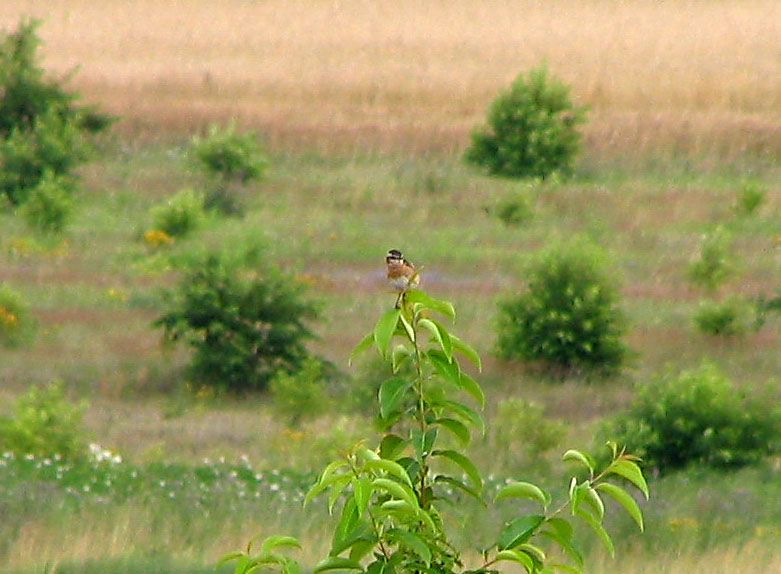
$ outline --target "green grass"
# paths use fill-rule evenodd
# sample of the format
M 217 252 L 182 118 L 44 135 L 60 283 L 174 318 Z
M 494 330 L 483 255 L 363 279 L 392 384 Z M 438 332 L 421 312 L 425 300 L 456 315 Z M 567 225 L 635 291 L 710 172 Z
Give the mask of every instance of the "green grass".
M 183 187 L 203 184 L 186 170 L 179 142 L 110 147 L 85 169 L 74 221 L 61 239 L 36 236 L 12 211 L 0 211 L 0 278 L 24 295 L 40 325 L 32 346 L 0 351 L 0 411 L 30 385 L 62 378 L 72 393 L 91 399 L 86 421 L 93 438 L 124 455 L 118 468 L 73 471 L 59 479 L 37 461 L 15 460 L 14 474 L 5 466 L 0 473 L 4 515 L 0 570 L 40 573 L 51 556 L 54 572 L 200 572 L 223 552 L 237 548 L 258 531 L 269 533 L 291 528 L 312 544 L 304 563 L 321 549 L 325 512 L 302 512 L 291 496 L 285 504 L 253 499 L 261 481 L 241 493 L 229 474 L 247 454 L 256 473 L 293 468 L 306 477 L 335 449 L 372 432 L 368 419 L 352 414 L 308 423 L 295 435 L 274 417 L 263 397 L 241 400 L 192 395 L 181 375 L 187 350 L 162 348 L 151 323 L 160 311 L 159 290 L 174 283 L 176 259 L 216 245 L 230 250 L 260 243 L 268 259 L 297 274 L 323 303 L 324 320 L 314 325 L 319 338 L 311 348 L 335 363 L 357 385 L 372 379 L 345 364 L 350 350 L 392 300 L 384 284 L 383 255 L 391 247 L 401 248 L 420 267 L 427 291 L 454 302 L 459 316 L 453 330 L 483 354 L 488 422 L 501 398 L 522 397 L 544 403 L 547 415 L 567 421 L 570 446 L 588 446 L 595 421 L 630 401 L 633 388 L 661 372 L 694 366 L 707 356 L 743 389 L 764 388 L 781 372 L 781 320 L 773 315 L 761 331 L 738 338 L 711 338 L 698 333 L 691 319 L 703 294 L 687 282 L 686 270 L 705 231 L 721 223 L 733 233 L 741 264 L 722 294 L 772 294 L 779 283 L 781 185 L 777 167 L 718 171 L 671 165 L 627 172 L 620 166 L 589 166 L 569 182 L 532 185 L 483 177 L 448 155 L 325 154 L 274 150 L 268 179 L 245 190 L 246 215 L 240 219 L 209 218 L 193 236 L 156 249 L 142 239 L 152 224 L 149 208 Z M 622 287 L 622 302 L 631 323 L 627 341 L 636 352 L 626 372 L 612 381 L 550 380 L 518 364 L 500 362 L 493 357 L 496 301 L 523 286 L 525 264 L 534 252 L 554 239 L 577 233 L 605 247 Z M 693 472 L 653 482 L 646 535 L 630 534 L 629 522 L 614 522 L 634 567 L 620 570 L 640 574 L 658 552 L 669 572 L 686 571 L 690 552 L 703 557 L 755 547 L 755 569 L 771 568 L 781 533 L 777 470 L 763 469 L 722 476 Z M 527 196 L 533 217 L 521 226 L 507 226 L 494 214 L 497 202 L 511 192 Z M 748 176 L 768 187 L 766 201 L 753 216 L 736 217 L 732 207 Z M 222 456 L 233 462 L 216 463 L 222 478 L 211 481 L 206 504 L 198 503 L 200 474 Z M 504 468 L 490 468 L 491 455 L 477 444 L 475 454 L 502 481 Z M 465 517 L 486 533 L 499 517 Z M 594 548 L 595 571 L 611 572 L 620 563 L 604 563 Z M 560 470 L 553 461 L 551 482 L 559 479 Z M 119 473 L 103 488 L 108 471 Z

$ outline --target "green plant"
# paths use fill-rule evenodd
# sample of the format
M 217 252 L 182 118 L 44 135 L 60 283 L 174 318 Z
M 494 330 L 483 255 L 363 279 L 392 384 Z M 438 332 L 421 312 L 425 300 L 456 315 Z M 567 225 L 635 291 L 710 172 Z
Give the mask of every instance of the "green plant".
M 735 209 L 738 215 L 745 216 L 750 216 L 757 212 L 766 199 L 767 189 L 759 183 L 754 181 L 750 181 L 741 186 L 737 194 Z
M 511 196 L 502 198 L 496 205 L 496 215 L 506 226 L 519 226 L 529 221 L 533 216 L 533 210 L 527 197 L 521 194 L 516 194 Z
M 739 335 L 744 333 L 749 329 L 757 326 L 757 312 L 756 305 L 737 297 L 729 297 L 722 301 L 703 300 L 700 304 L 694 318 L 695 324 L 700 331 L 709 335 L 720 336 Z
M 50 171 L 46 171 L 33 189 L 30 190 L 28 198 L 20 209 L 25 218 L 30 226 L 48 233 L 59 233 L 63 231 L 72 213 L 73 207 L 73 200 L 70 190 L 70 182 L 61 176 L 56 176 Z
M 536 510 L 513 518 L 498 531 L 496 542 L 483 549 L 480 565 L 467 571 L 447 532 L 447 512 L 464 496 L 483 500 L 483 477 L 474 462 L 463 452 L 474 432 L 482 433 L 485 429 L 481 415 L 465 399 L 481 408 L 485 400 L 478 382 L 460 368 L 459 355 L 468 358 L 479 370 L 480 360 L 476 352 L 434 317 L 440 314 L 453 319 L 455 315 L 452 305 L 432 298 L 417 289 L 404 294 L 401 305 L 382 314 L 374 329 L 358 345 L 352 355 L 374 346 L 395 367 L 411 362 L 415 371 L 412 377 L 393 376 L 382 383 L 378 396 L 380 418 L 385 424 L 385 435 L 373 449 L 361 442 L 326 467 L 305 497 L 305 503 L 328 491 L 328 508 L 338 514 L 329 555 L 312 568 L 314 574 L 332 570 L 352 570 L 369 574 L 420 572 L 448 574 L 457 572 L 496 573 L 501 562 L 510 562 L 530 573 L 550 573 L 556 568 L 580 573 L 583 563 L 568 515 L 584 520 L 613 554 L 613 542 L 602 524 L 605 511 L 603 496 L 612 497 L 622 505 L 642 529 L 644 520 L 636 502 L 622 487 L 605 480 L 612 475 L 629 481 L 648 496 L 647 484 L 634 458 L 612 445 L 612 459 L 605 469 L 598 473 L 590 456 L 571 449 L 563 457 L 584 466 L 587 478 L 572 477 L 567 498 L 554 506 L 551 494 L 524 480 L 503 485 L 495 496 L 496 503 L 507 499 L 530 499 Z M 253 572 L 264 567 L 277 568 L 286 574 L 297 574 L 301 566 L 279 549 L 301 546 L 297 539 L 287 536 L 272 535 L 264 539 L 256 552 L 251 541 L 246 550 L 225 555 L 223 561 L 236 560 L 235 574 Z M 561 565 L 557 558 L 550 558 L 543 545 L 553 542 L 575 565 Z M 446 447 L 445 435 L 459 447 Z
M 591 246 L 573 244 L 558 245 L 545 250 L 534 259 L 527 272 L 528 286 L 525 291 L 500 303 L 498 319 L 498 353 L 502 358 L 538 361 L 549 367 L 571 370 L 598 370 L 610 372 L 620 368 L 626 356 L 627 349 L 621 338 L 625 330 L 623 313 L 617 307 L 618 293 L 615 281 L 605 272 L 601 253 Z
M 559 445 L 566 435 L 566 425 L 562 422 L 548 418 L 544 414 L 544 407 L 537 403 L 518 398 L 500 400 L 490 431 L 486 436 L 485 445 L 489 452 L 495 469 L 503 469 L 512 471 L 527 470 L 532 467 L 544 467 L 544 456 Z
M 237 189 L 251 181 L 262 179 L 268 167 L 268 162 L 259 145 L 255 133 L 238 133 L 234 122 L 225 127 L 221 127 L 215 124 L 210 126 L 206 137 L 195 136 L 191 143 L 191 152 L 195 165 L 209 176 L 213 181 L 205 196 L 205 207 L 228 214 L 233 214 L 241 211 L 237 196 Z
M 204 196 L 190 188 L 183 188 L 162 204 L 152 207 L 151 212 L 154 229 L 162 231 L 169 237 L 183 237 L 189 234 L 200 226 L 204 218 Z
M 5 283 L 0 283 L 0 346 L 10 348 L 19 346 L 27 342 L 32 338 L 35 328 L 35 321 L 30 315 L 29 309 L 23 298 L 18 293 Z
M 718 226 L 712 231 L 704 235 L 700 242 L 699 251 L 695 259 L 689 264 L 688 271 L 689 278 L 692 283 L 711 292 L 715 291 L 724 284 L 735 271 L 735 264 L 734 259 L 730 251 L 732 242 L 732 238 L 722 226 Z
M 297 372 L 293 373 L 282 371 L 276 374 L 271 380 L 269 386 L 275 410 L 287 418 L 291 427 L 296 427 L 302 418 L 313 418 L 329 410 L 330 400 L 325 387 L 327 381 L 322 361 L 313 357 L 307 357 Z
M 608 421 L 603 431 L 606 436 L 616 437 L 644 459 L 647 465 L 664 473 L 696 464 L 719 468 L 736 468 L 754 463 L 778 451 L 781 432 L 781 413 L 775 406 L 775 401 L 744 396 L 713 364 L 705 363 L 699 367 L 642 387 L 627 411 Z
M 37 50 L 41 42 L 37 36 L 38 20 L 22 20 L 15 32 L 0 34 L 0 166 L 0 195 L 5 195 L 12 204 L 22 204 L 48 170 L 61 177 L 73 178 L 73 168 L 87 160 L 89 149 L 84 135 L 105 129 L 112 120 L 91 108 L 74 105 L 78 94 L 64 90 L 60 82 L 44 79 L 44 72 L 37 63 Z
M 556 78 L 548 75 L 547 67 L 543 65 L 530 71 L 527 76 L 521 75 L 492 103 L 488 112 L 487 125 L 476 129 L 471 136 L 471 145 L 466 152 L 465 159 L 470 163 L 486 168 L 489 174 L 516 178 L 533 177 L 546 178 L 557 172 L 566 175 L 572 172 L 575 156 L 579 152 L 581 136 L 576 126 L 585 122 L 585 108 L 574 106 L 570 98 L 569 87 Z
M 293 278 L 268 265 L 259 270 L 247 266 L 256 253 L 248 253 L 233 259 L 226 253 L 212 253 L 195 259 L 184 265 L 183 276 L 176 289 L 167 293 L 167 310 L 153 325 L 163 328 L 165 338 L 172 341 L 183 340 L 195 350 L 189 370 L 195 380 L 224 391 L 245 391 L 264 390 L 274 375 L 281 371 L 296 372 L 309 355 L 303 342 L 313 336 L 306 322 L 318 317 L 316 305 L 304 297 L 304 286 Z
M 53 383 L 44 388 L 34 387 L 16 401 L 13 416 L 0 418 L 0 451 L 7 451 L 22 455 L 59 456 L 68 459 L 79 458 L 86 454 L 85 432 L 82 421 L 86 403 L 75 404 L 67 400 L 61 383 Z

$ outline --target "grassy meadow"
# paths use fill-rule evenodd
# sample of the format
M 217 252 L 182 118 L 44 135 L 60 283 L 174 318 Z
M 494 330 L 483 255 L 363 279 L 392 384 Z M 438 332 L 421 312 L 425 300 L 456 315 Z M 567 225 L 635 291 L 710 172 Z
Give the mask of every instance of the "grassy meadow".
M 25 14 L 41 18 L 43 65 L 56 76 L 77 68 L 68 85 L 120 119 L 95 159 L 83 168 L 74 219 L 62 237 L 39 236 L 10 210 L 0 210 L 0 278 L 25 296 L 39 325 L 33 345 L 0 351 L 0 415 L 31 385 L 63 380 L 72 397 L 89 399 L 86 421 L 92 440 L 108 450 L 85 469 L 46 459 L 0 456 L 0 572 L 89 574 L 93 572 L 198 574 L 211 571 L 219 555 L 242 546 L 255 533 L 293 533 L 307 542 L 301 561 L 313 565 L 327 545 L 325 508 L 300 509 L 301 494 L 331 452 L 374 432 L 368 414 L 340 413 L 289 428 L 263 397 L 227 398 L 187 390 L 183 374 L 187 350 L 165 348 L 151 323 L 160 313 L 160 291 L 177 277 L 171 260 L 211 246 L 263 246 L 266 259 L 294 272 L 323 306 L 312 348 L 360 384 L 371 365 L 346 366 L 348 353 L 393 301 L 385 286 L 383 256 L 395 246 L 424 268 L 423 281 L 429 293 L 454 302 L 459 317 L 453 331 L 482 352 L 489 426 L 502 399 L 523 398 L 544 404 L 546 416 L 566 423 L 565 447 L 589 448 L 599 419 L 627 405 L 637 384 L 712 360 L 742 389 L 779 395 L 781 319 L 775 314 L 759 331 L 733 337 L 709 337 L 696 330 L 691 318 L 705 294 L 685 278 L 703 235 L 720 224 L 733 235 L 737 268 L 718 296 L 775 294 L 781 275 L 781 4 L 773 0 L 435 1 L 430 2 L 294 1 L 6 0 L 0 4 L 0 28 L 13 28 Z M 609 526 L 617 535 L 618 558 L 611 560 L 594 544 L 586 561 L 593 574 L 781 572 L 781 473 L 778 460 L 729 475 L 692 471 L 652 480 L 646 535 L 639 536 L 620 515 Z M 543 245 L 572 235 L 588 238 L 607 250 L 629 321 L 628 343 L 635 352 L 627 369 L 611 380 L 551 379 L 494 357 L 496 301 L 522 287 L 524 264 Z M 535 185 L 485 177 L 460 161 L 470 133 L 500 89 L 540 60 L 571 86 L 576 103 L 590 107 L 581 159 L 573 180 Z M 189 138 L 210 122 L 232 120 L 260 132 L 271 161 L 267 178 L 245 190 L 243 219 L 209 218 L 196 235 L 156 249 L 142 239 L 152 224 L 149 209 L 185 186 L 203 185 L 184 157 Z M 507 226 L 495 215 L 498 200 L 523 193 L 533 216 L 521 226 Z M 486 465 L 489 486 L 500 484 L 511 470 L 495 461 L 488 442 L 474 445 L 474 457 Z M 753 183 L 768 191 L 757 213 L 742 216 L 735 210 L 741 190 Z M 460 519 L 477 539 L 494 529 L 501 516 L 478 517 L 477 509 L 465 508 Z M 558 486 L 563 471 L 552 455 L 528 472 Z

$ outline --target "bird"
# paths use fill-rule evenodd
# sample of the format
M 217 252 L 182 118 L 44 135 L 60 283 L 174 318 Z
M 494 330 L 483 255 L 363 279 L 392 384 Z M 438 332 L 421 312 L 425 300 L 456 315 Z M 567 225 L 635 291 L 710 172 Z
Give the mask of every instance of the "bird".
M 419 272 L 411 262 L 406 259 L 401 251 L 397 249 L 390 249 L 386 255 L 387 278 L 389 284 L 395 292 L 399 294 L 396 303 L 397 309 L 404 294 L 410 287 L 415 288 L 420 282 Z

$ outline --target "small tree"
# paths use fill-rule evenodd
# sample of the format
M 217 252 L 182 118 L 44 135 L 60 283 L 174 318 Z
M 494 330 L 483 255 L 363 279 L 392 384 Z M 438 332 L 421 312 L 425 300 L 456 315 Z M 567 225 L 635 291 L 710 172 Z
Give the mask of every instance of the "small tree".
M 268 166 L 268 162 L 259 145 L 255 133 L 239 133 L 233 123 L 225 127 L 214 125 L 210 126 L 206 137 L 193 137 L 191 144 L 191 151 L 195 165 L 212 180 L 211 186 L 206 194 L 205 206 L 228 214 L 240 212 L 237 196 L 238 191 L 249 182 L 262 178 Z
M 73 403 L 67 400 L 61 383 L 53 383 L 44 388 L 34 387 L 16 401 L 13 415 L 9 417 L 0 417 L 0 450 L 23 455 L 60 456 L 70 459 L 82 457 L 86 454 L 86 432 L 82 424 L 83 414 L 87 407 L 86 403 Z
M 63 178 L 72 178 L 74 168 L 87 159 L 89 150 L 85 136 L 105 129 L 113 119 L 88 107 L 75 105 L 79 95 L 65 90 L 59 81 L 45 79 L 43 70 L 38 63 L 37 50 L 40 44 L 37 29 L 40 23 L 36 20 L 22 20 L 15 32 L 0 34 L 0 167 L 0 194 L 5 195 L 12 204 L 23 203 L 47 171 Z
M 744 396 L 714 365 L 706 363 L 698 368 L 684 371 L 677 376 L 668 377 L 642 387 L 628 410 L 610 420 L 602 431 L 605 436 L 615 437 L 642 456 L 647 465 L 665 473 L 696 464 L 722 469 L 737 468 L 754 463 L 778 451 L 781 446 L 781 414 L 774 401 Z
M 157 327 L 162 327 L 167 340 L 183 340 L 195 349 L 189 372 L 194 379 L 223 391 L 235 392 L 264 390 L 274 375 L 280 371 L 291 373 L 297 371 L 308 356 L 304 342 L 313 336 L 306 322 L 319 316 L 315 304 L 304 298 L 303 285 L 270 266 L 257 271 L 223 254 L 210 254 L 187 265 L 177 289 L 168 293 L 168 311 L 153 323 Z
M 443 574 L 496 574 L 505 562 L 532 574 L 550 573 L 557 569 L 579 573 L 584 565 L 571 522 L 577 518 L 593 529 L 612 555 L 615 546 L 603 525 L 605 512 L 604 495 L 617 500 L 643 529 L 643 518 L 639 506 L 624 488 L 607 480 L 611 477 L 627 480 L 648 497 L 647 485 L 634 457 L 611 445 L 612 458 L 604 470 L 598 471 L 591 456 L 569 449 L 563 457 L 582 466 L 585 476 L 572 478 L 564 500 L 554 505 L 551 493 L 526 481 L 513 481 L 503 486 L 493 499 L 497 502 L 519 498 L 534 506 L 532 511 L 519 514 L 498 529 L 495 542 L 482 549 L 478 567 L 467 570 L 449 535 L 445 517 L 464 495 L 483 502 L 483 481 L 480 470 L 464 452 L 474 433 L 484 433 L 485 427 L 478 410 L 484 403 L 482 387 L 460 367 L 461 357 L 480 367 L 480 359 L 474 349 L 450 332 L 436 316 L 455 317 L 452 304 L 431 298 L 418 289 L 405 292 L 400 308 L 387 310 L 352 354 L 374 347 L 397 370 L 402 364 L 412 364 L 413 376 L 393 376 L 380 384 L 378 411 L 386 432 L 377 446 L 367 446 L 363 441 L 326 466 L 305 498 L 305 504 L 327 491 L 329 509 L 338 516 L 328 556 L 313 567 L 313 574 L 334 570 L 348 570 L 368 574 L 420 573 Z M 284 574 L 298 574 L 300 565 L 280 550 L 286 547 L 300 547 L 299 541 L 289 536 L 272 535 L 263 540 L 256 551 L 251 542 L 245 551 L 231 553 L 222 560 L 236 560 L 235 574 L 254 572 L 262 568 L 281 569 Z M 572 563 L 562 565 L 562 554 Z
M 0 283 L 0 347 L 13 348 L 28 342 L 34 335 L 36 323 L 34 319 L 30 314 L 28 306 L 20 294 L 4 283 Z
M 580 148 L 581 136 L 576 127 L 585 122 L 585 108 L 574 106 L 569 95 L 569 88 L 559 80 L 549 76 L 546 65 L 530 70 L 527 76 L 521 75 L 491 105 L 488 112 L 487 125 L 476 129 L 472 134 L 472 142 L 464 157 L 468 162 L 487 169 L 488 174 L 516 178 L 535 177 L 546 178 L 555 173 L 566 175 L 572 173 L 575 157 Z
M 538 255 L 528 270 L 528 287 L 522 294 L 507 299 L 499 305 L 498 330 L 498 352 L 501 357 L 543 362 L 545 366 L 569 370 L 598 370 L 612 372 L 621 366 L 627 353 L 627 348 L 621 339 L 625 329 L 623 314 L 618 307 L 618 293 L 615 282 L 603 270 L 601 255 L 595 248 L 573 245 L 554 246 Z

